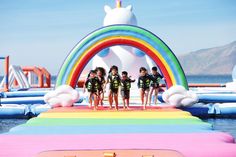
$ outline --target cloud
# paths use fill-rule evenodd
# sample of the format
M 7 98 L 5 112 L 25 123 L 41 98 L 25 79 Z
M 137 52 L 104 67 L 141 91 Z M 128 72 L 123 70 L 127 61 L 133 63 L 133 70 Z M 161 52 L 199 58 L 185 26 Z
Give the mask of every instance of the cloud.
M 44 96 L 44 101 L 48 104 L 53 107 L 66 107 L 73 106 L 73 104 L 79 100 L 80 96 L 78 92 L 70 86 L 66 85 L 62 85 L 55 89 L 55 90 L 48 93 Z
M 190 106 L 198 102 L 198 96 L 194 93 L 185 89 L 184 87 L 177 85 L 178 86 L 173 86 L 169 89 L 163 93 L 162 97 L 165 102 L 171 105 L 173 105 L 177 107 L 184 106 Z
M 236 81 L 234 82 L 230 82 L 226 83 L 226 87 L 227 89 L 236 91 Z

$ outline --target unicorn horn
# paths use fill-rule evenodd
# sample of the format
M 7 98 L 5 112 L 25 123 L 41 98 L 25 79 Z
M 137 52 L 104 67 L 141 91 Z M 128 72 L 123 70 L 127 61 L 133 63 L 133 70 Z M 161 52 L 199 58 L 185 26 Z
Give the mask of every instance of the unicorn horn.
M 116 0 L 116 8 L 121 8 L 122 4 L 121 0 Z

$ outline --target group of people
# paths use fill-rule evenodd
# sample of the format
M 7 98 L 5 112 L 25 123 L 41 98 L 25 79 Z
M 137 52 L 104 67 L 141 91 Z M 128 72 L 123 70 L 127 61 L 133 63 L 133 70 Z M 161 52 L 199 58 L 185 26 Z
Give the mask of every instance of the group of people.
M 86 89 L 89 94 L 89 101 L 90 107 L 94 106 L 94 108 L 96 111 L 99 105 L 103 106 L 104 93 L 106 92 L 106 87 L 108 83 L 109 85 L 108 99 L 110 107 L 112 109 L 113 102 L 115 102 L 115 107 L 117 111 L 118 109 L 118 96 L 119 90 L 122 97 L 124 110 L 125 109 L 129 109 L 129 105 L 130 93 L 131 83 L 135 82 L 136 81 L 130 77 L 132 76 L 128 76 L 128 72 L 126 71 L 122 71 L 121 76 L 119 74 L 118 67 L 114 65 L 110 68 L 107 78 L 105 78 L 106 76 L 106 71 L 103 67 L 98 67 L 94 70 L 90 71 L 84 85 L 84 91 L 85 93 Z M 163 76 L 158 73 L 158 71 L 157 67 L 152 67 L 152 71 L 150 75 L 147 69 L 143 67 L 141 67 L 139 71 L 139 75 L 138 82 L 137 84 L 140 91 L 140 96 L 143 108 L 144 109 L 146 109 L 147 104 L 151 105 L 152 97 L 154 91 L 154 104 L 158 103 L 157 102 L 157 98 L 159 89 L 159 84 L 161 79 L 163 79 Z

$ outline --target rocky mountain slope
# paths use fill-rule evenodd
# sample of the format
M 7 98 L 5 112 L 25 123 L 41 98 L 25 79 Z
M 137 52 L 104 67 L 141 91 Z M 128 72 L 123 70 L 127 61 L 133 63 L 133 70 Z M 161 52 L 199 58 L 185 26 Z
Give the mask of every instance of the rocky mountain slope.
M 187 75 L 227 75 L 232 73 L 233 68 L 236 63 L 236 41 L 235 41 L 231 43 L 223 46 L 212 48 L 207 49 L 203 49 L 185 54 L 187 55 L 179 56 L 178 58 L 184 70 Z

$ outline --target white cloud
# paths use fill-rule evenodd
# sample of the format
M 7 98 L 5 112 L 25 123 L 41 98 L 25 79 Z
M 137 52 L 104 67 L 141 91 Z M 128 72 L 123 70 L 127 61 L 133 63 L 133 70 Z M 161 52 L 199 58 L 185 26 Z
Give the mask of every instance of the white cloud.
M 180 86 L 176 85 L 178 86 L 173 86 L 169 89 L 163 93 L 162 97 L 165 102 L 171 105 L 173 105 L 177 107 L 182 106 L 190 106 L 198 102 L 198 96 L 194 93 L 185 89 L 184 87 Z
M 62 85 L 55 89 L 55 90 L 48 93 L 44 96 L 44 100 L 45 102 L 53 107 L 58 107 L 73 106 L 74 103 L 78 101 L 80 97 L 79 92 L 74 89 L 70 86 L 66 85 Z
M 226 83 L 226 87 L 227 89 L 236 91 L 236 81 L 234 82 L 230 82 Z

